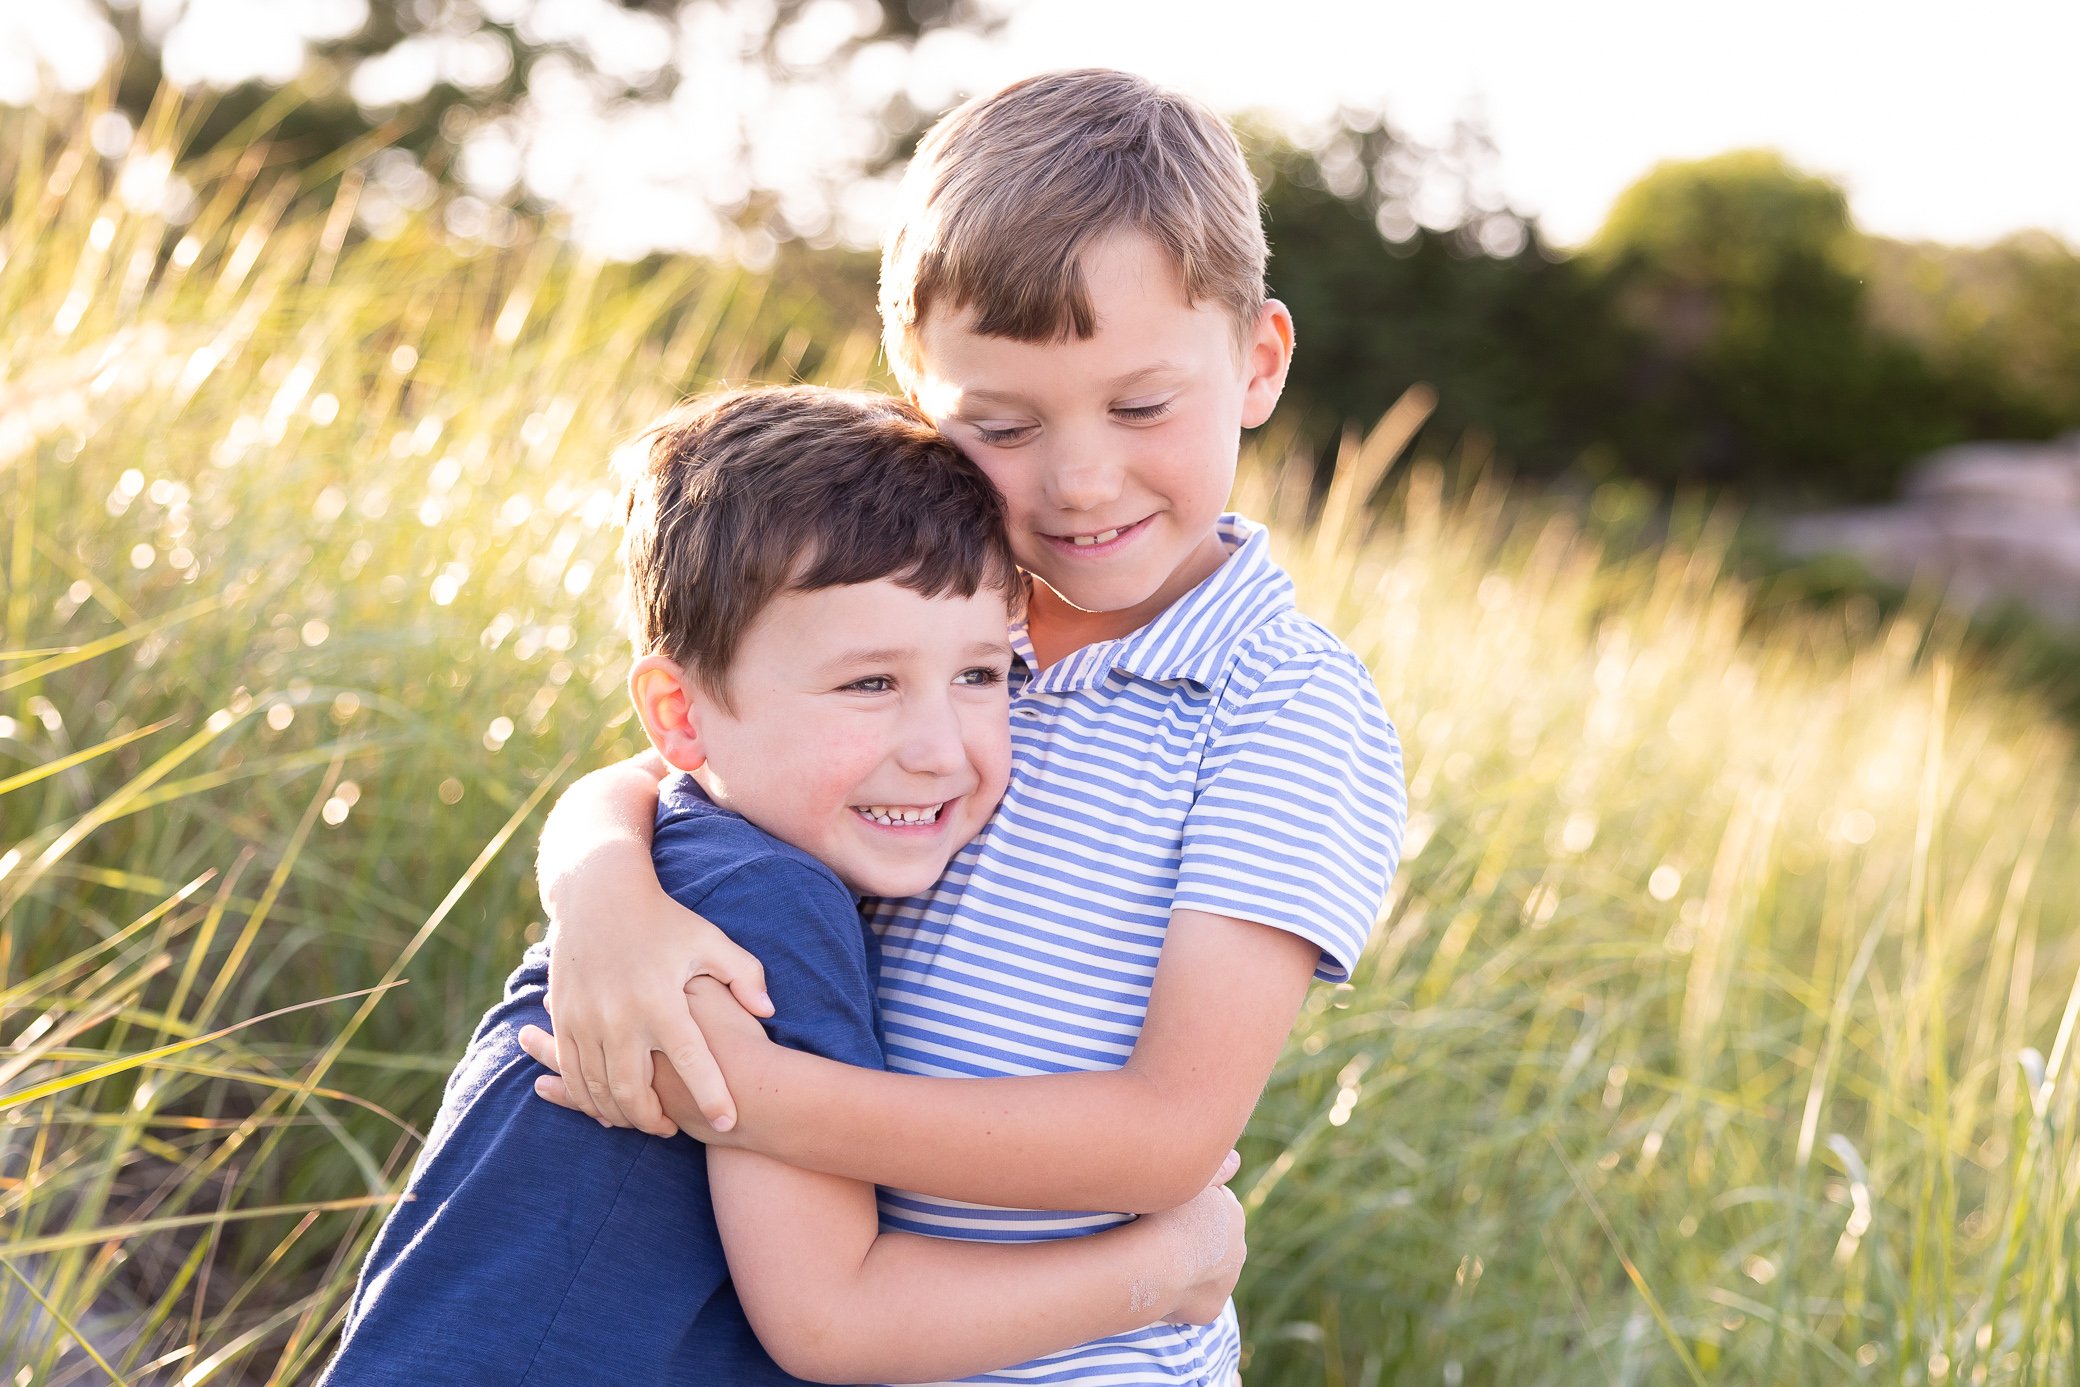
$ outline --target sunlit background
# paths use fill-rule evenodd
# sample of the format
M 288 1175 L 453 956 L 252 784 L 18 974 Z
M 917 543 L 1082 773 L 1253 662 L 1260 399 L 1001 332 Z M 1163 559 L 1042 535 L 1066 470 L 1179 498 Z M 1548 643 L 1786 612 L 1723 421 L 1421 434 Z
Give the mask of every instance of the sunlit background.
M 480 7 L 536 39 L 573 41 L 605 74 L 639 83 L 674 69 L 678 90 L 658 109 L 619 108 L 582 74 L 554 67 L 534 73 L 521 126 L 481 135 L 463 163 L 467 181 L 496 198 L 517 185 L 572 210 L 580 235 L 612 253 L 719 247 L 724 211 L 743 201 L 747 178 L 786 199 L 798 225 L 867 245 L 878 235 L 882 190 L 851 177 L 880 151 L 869 117 L 899 93 L 920 113 L 1040 70 L 1061 66 L 1120 65 L 1188 90 L 1229 112 L 1262 111 L 1304 140 L 1345 110 L 1383 116 L 1416 140 L 1442 145 L 1466 121 L 1493 139 L 1492 192 L 1538 220 L 1553 243 L 1577 245 L 1593 235 L 1618 192 L 1657 161 L 1765 145 L 1845 186 L 1860 225 L 1886 237 L 1976 244 L 2035 227 L 2080 243 L 2080 112 L 2072 98 L 2072 55 L 2080 50 L 2080 8 L 2060 0 L 1991 0 L 1967 9 L 1939 0 L 1759 0 L 1748 4 L 1607 0 L 1417 4 L 1372 0 L 978 0 L 972 11 L 995 27 L 937 29 L 914 45 L 855 41 L 882 26 L 881 7 L 867 0 L 822 0 L 800 7 L 780 45 L 781 81 L 742 61 L 771 23 L 771 4 L 694 4 L 672 20 L 602 0 L 495 0 Z M 163 37 L 165 74 L 184 86 L 290 81 L 304 70 L 313 42 L 337 39 L 367 22 L 367 0 L 132 0 L 143 30 Z M 98 81 L 119 46 L 116 34 L 90 0 L 10 0 L 0 8 L 0 102 L 28 103 L 43 84 L 80 91 Z M 481 92 L 505 81 L 512 62 L 494 38 L 417 36 L 353 70 L 348 89 L 372 111 L 418 100 L 438 81 Z M 1455 208 L 1437 206 L 1431 222 L 1450 226 Z M 738 159 L 741 134 L 751 136 L 751 167 Z
M 578 770 L 632 751 L 607 460 L 674 399 L 728 380 L 888 384 L 875 352 L 873 243 L 908 142 L 949 102 L 1029 70 L 1087 62 L 1131 65 L 1233 112 L 1263 187 L 1275 288 L 1301 324 L 1295 376 L 1272 422 L 1245 441 L 1236 504 L 1267 522 L 1302 600 L 1365 659 L 1404 737 L 1411 808 L 1404 860 L 1371 948 L 1349 985 L 1315 990 L 1241 1143 L 1253 1254 L 1238 1294 L 1250 1387 L 1761 1382 L 2080 1387 L 2074 1267 L 2080 1244 L 2080 776 L 2080 256 L 2071 68 L 2080 16 L 2069 4 L 1141 5 L 1128 0 L 0 0 L 0 970 L 0 1379 L 12 1386 L 308 1383 L 326 1358 L 376 1221 L 395 1196 L 472 1024 L 543 921 L 526 860 L 546 802 Z

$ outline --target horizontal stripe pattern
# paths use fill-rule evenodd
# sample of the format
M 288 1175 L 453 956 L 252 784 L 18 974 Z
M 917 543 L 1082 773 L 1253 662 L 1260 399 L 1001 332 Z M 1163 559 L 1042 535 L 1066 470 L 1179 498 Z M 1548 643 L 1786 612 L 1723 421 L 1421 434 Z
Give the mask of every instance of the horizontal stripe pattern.
M 1147 1384 L 1226 1384 L 1230 1379 L 1240 1358 L 1240 1329 L 1231 1303 L 1214 1324 L 1203 1326 L 1155 1325 L 1133 1333 L 1099 1340 L 1008 1369 L 962 1381 L 1001 1384 L 1075 1384 L 1079 1387 L 1143 1387 Z
M 1231 556 L 1213 575 L 1142 630 L 1038 668 L 1023 628 L 1014 627 L 1013 776 L 999 811 L 928 895 L 874 903 L 882 950 L 879 990 L 889 1069 L 938 1076 L 1003 1076 L 1095 1070 L 1123 1065 L 1138 1038 L 1168 921 L 1179 907 L 1210 911 L 1293 931 L 1320 947 L 1318 978 L 1344 979 L 1363 950 L 1398 856 L 1406 813 L 1399 744 L 1362 661 L 1294 607 L 1291 582 L 1270 558 L 1264 529 L 1232 515 L 1220 522 Z M 1236 1365 L 1240 1339 L 1231 1308 L 1214 1326 L 1159 1326 L 1082 1346 L 975 1382 L 1098 1384 L 1110 1387 L 1223 1382 Z M 1117 1212 L 1003 1210 L 897 1191 L 882 1192 L 883 1226 L 927 1235 L 995 1241 L 1029 1241 L 1087 1234 L 1125 1220 Z

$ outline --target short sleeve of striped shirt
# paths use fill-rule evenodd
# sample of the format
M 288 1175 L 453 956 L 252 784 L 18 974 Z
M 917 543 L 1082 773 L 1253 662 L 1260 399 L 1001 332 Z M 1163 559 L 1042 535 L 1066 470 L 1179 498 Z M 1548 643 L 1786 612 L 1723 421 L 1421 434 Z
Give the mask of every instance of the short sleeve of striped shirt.
M 1346 980 L 1366 945 L 1400 854 L 1407 811 L 1399 741 L 1365 666 L 1346 649 L 1330 649 L 1291 657 L 1261 672 L 1241 667 L 1225 692 L 1220 719 L 1201 764 L 1197 793 L 1185 825 L 1176 908 L 1196 909 L 1284 929 L 1314 941 L 1322 950 L 1315 977 L 1325 981 Z

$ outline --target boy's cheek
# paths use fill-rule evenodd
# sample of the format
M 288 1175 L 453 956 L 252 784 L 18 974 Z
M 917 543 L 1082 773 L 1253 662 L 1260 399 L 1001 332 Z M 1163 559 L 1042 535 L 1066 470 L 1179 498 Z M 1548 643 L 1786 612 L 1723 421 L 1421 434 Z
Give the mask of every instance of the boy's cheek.
M 977 796 L 982 805 L 985 817 L 992 812 L 1008 787 L 1012 758 L 1012 751 L 1009 721 L 1010 712 L 1007 699 L 1006 705 L 994 719 L 988 735 L 983 744 L 988 750 L 977 758 L 981 786 Z
M 994 815 L 1008 787 L 1010 768 L 1009 728 L 1005 725 L 997 735 L 987 755 L 976 749 L 971 751 L 971 762 L 977 774 L 977 785 L 961 808 L 961 843 L 971 839 L 983 829 Z

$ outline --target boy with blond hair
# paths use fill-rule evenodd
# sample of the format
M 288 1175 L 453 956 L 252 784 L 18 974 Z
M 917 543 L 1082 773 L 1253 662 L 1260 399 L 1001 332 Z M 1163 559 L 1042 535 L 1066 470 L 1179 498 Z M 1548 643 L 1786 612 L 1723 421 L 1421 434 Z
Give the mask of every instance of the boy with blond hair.
M 952 111 L 919 145 L 884 252 L 881 298 L 887 356 L 904 390 L 999 489 L 1026 584 L 1026 613 L 1010 627 L 1013 759 L 1010 787 L 991 822 L 926 893 L 867 903 L 878 939 L 887 1072 L 851 1068 L 767 1045 L 738 1003 L 763 1008 L 759 961 L 665 902 L 642 869 L 657 767 L 638 761 L 596 772 L 565 796 L 544 837 L 541 877 L 554 920 L 553 1038 L 530 1032 L 530 1050 L 566 1075 L 537 1088 L 604 1121 L 671 1130 L 880 1185 L 883 1226 L 961 1240 L 1015 1242 L 1082 1236 L 1192 1196 L 1243 1129 L 1312 979 L 1346 978 L 1363 948 L 1397 859 L 1405 810 L 1398 743 L 1367 670 L 1331 633 L 1299 613 L 1261 527 L 1224 511 L 1243 429 L 1263 423 L 1279 398 L 1294 345 L 1291 315 L 1264 291 L 1266 253 L 1254 184 L 1227 124 L 1197 103 L 1122 72 L 1078 71 L 1033 78 Z M 1156 1326 L 1081 1345 L 986 1381 L 1223 1384 L 1237 1372 L 1240 1336 L 1231 1312 L 1209 1327 Z

